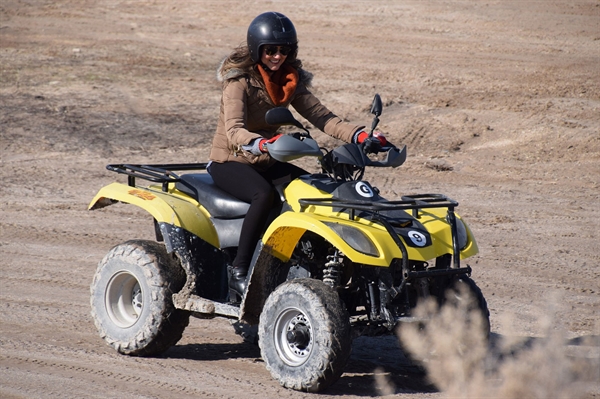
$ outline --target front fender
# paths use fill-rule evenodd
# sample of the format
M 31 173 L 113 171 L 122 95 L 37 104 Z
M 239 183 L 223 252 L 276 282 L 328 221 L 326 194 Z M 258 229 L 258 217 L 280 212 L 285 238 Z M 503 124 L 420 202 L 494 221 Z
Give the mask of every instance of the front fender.
M 270 249 L 272 255 L 284 262 L 289 260 L 298 241 L 306 231 L 310 231 L 322 237 L 334 246 L 353 262 L 385 267 L 389 266 L 393 259 L 402 257 L 401 251 L 384 228 L 374 223 L 366 221 L 358 222 L 309 213 L 285 212 L 272 222 L 264 235 L 262 240 L 265 247 Z M 359 230 L 370 240 L 377 250 L 378 255 L 374 256 L 358 251 L 351 246 L 325 223 L 333 223 L 342 224 Z M 435 250 L 431 248 L 424 248 L 416 249 L 407 247 L 410 259 L 431 259 L 436 257 Z
M 92 200 L 88 208 L 90 210 L 102 208 L 118 201 L 131 204 L 139 207 L 150 213 L 157 222 L 170 224 L 184 229 L 218 248 L 219 244 L 218 236 L 207 211 L 196 202 L 192 200 L 188 200 L 173 194 L 150 188 L 134 187 L 119 183 L 112 183 L 102 188 Z
M 298 241 L 306 231 L 310 231 L 324 238 L 339 250 L 353 262 L 375 266 L 389 266 L 393 259 L 402 257 L 401 251 L 388 233 L 381 225 L 362 219 L 355 221 L 310 213 L 286 212 L 273 221 L 264 235 L 262 240 L 265 247 L 270 249 L 272 255 L 284 262 L 289 260 Z M 428 215 L 421 220 L 432 236 L 432 245 L 418 248 L 407 244 L 402 236 L 397 237 L 404 242 L 409 258 L 416 261 L 429 261 L 439 256 L 452 252 L 452 241 L 450 227 L 444 218 Z M 377 248 L 378 256 L 374 256 L 358 251 L 351 246 L 325 223 L 336 223 L 360 230 L 372 243 Z M 459 253 L 462 259 L 475 255 L 478 251 L 476 243 L 470 230 L 465 224 L 469 238 L 469 244 Z

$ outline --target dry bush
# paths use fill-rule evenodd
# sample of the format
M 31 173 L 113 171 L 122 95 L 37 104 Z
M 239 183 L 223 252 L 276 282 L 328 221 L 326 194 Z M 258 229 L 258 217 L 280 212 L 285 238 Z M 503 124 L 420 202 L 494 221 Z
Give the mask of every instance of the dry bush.
M 396 389 L 395 385 L 383 368 L 379 367 L 374 370 L 375 387 L 377 391 L 380 396 L 386 396 L 393 395 Z
M 597 384 L 598 372 L 598 351 L 591 355 L 576 357 L 570 356 L 564 330 L 557 327 L 553 309 L 549 309 L 545 316 L 540 319 L 542 338 L 517 339 L 500 337 L 492 347 L 483 331 L 482 317 L 479 311 L 474 311 L 473 300 L 467 291 L 460 295 L 463 300 L 450 299 L 440 308 L 434 300 L 423 301 L 415 311 L 415 316 L 427 320 L 421 323 L 405 323 L 398 329 L 402 345 L 416 361 L 426 369 L 428 377 L 446 397 L 459 398 L 541 398 L 584 398 L 591 385 Z M 547 302 L 553 304 L 559 303 L 556 298 Z

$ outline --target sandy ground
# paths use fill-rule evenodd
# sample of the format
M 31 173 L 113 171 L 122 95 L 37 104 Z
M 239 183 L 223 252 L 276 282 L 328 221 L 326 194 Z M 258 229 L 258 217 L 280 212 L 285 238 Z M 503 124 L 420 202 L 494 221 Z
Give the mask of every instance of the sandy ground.
M 268 398 L 313 396 L 283 389 L 268 375 L 257 347 L 243 342 L 226 320 L 192 320 L 181 341 L 160 358 L 121 357 L 100 340 L 90 317 L 89 285 L 98 262 L 113 245 L 132 238 L 153 238 L 152 220 L 142 212 L 123 204 L 89 212 L 86 206 L 101 186 L 122 178 L 105 170 L 106 163 L 206 162 L 219 108 L 220 87 L 214 76 L 219 60 L 245 39 L 247 24 L 260 12 L 276 9 L 294 20 L 300 39 L 300 57 L 315 76 L 313 92 L 338 115 L 354 122 L 371 123 L 367 110 L 376 91 L 386 103 L 380 127 L 394 143 L 408 145 L 409 156 L 405 165 L 393 171 L 373 171 L 367 177 L 389 198 L 422 192 L 442 192 L 460 202 L 459 213 L 468 221 L 478 240 L 481 253 L 469 262 L 490 306 L 493 337 L 544 338 L 539 316 L 554 314 L 554 330 L 563 329 L 570 343 L 589 342 L 578 349 L 596 362 L 590 378 L 584 379 L 583 397 L 600 397 L 600 371 L 597 367 L 600 303 L 599 197 L 600 165 L 600 2 L 596 0 L 530 1 L 322 1 L 305 0 L 296 5 L 281 1 L 88 1 L 3 0 L 0 4 L 0 252 L 0 397 L 5 398 Z M 403 358 L 393 338 L 357 339 L 347 373 L 321 397 L 355 398 L 390 393 L 403 398 L 439 398 L 445 394 L 429 384 L 426 376 Z M 322 145 L 336 145 L 328 136 L 316 135 Z M 389 382 L 387 390 L 381 388 L 381 377 Z

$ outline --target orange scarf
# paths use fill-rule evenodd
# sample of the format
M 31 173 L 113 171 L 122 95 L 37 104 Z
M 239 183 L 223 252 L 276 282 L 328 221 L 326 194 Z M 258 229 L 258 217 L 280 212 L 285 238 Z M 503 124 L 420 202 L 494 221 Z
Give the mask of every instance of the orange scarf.
M 296 69 L 289 65 L 284 63 L 278 70 L 271 74 L 265 71 L 262 65 L 258 64 L 258 69 L 262 77 L 265 84 L 265 87 L 274 105 L 279 106 L 288 102 L 295 91 L 299 80 L 299 75 Z

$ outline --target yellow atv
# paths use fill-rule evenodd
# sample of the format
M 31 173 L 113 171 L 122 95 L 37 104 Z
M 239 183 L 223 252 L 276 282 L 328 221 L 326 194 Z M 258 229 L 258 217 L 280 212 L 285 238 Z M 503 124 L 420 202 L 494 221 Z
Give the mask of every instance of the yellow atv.
M 92 316 L 102 338 L 118 352 L 129 355 L 152 356 L 165 351 L 180 339 L 191 315 L 201 318 L 224 317 L 258 327 L 258 339 L 262 356 L 273 377 L 290 389 L 317 392 L 334 383 L 342 374 L 350 354 L 352 337 L 392 333 L 399 322 L 415 320 L 411 313 L 420 298 L 433 297 L 443 304 L 448 290 L 457 290 L 459 284 L 467 287 L 475 298 L 489 331 L 489 311 L 481 291 L 470 278 L 471 267 L 461 267 L 461 261 L 479 252 L 472 232 L 454 212 L 458 202 L 439 194 L 407 195 L 398 200 L 387 200 L 379 195 L 379 190 L 362 179 L 366 167 L 398 167 L 406 160 L 406 146 L 401 149 L 391 145 L 381 149 L 370 139 L 361 144 L 346 144 L 329 151 L 322 150 L 286 108 L 269 111 L 267 122 L 275 126 L 294 125 L 304 132 L 284 136 L 267 147 L 274 159 L 284 162 L 306 156 L 319 157 L 323 173 L 306 175 L 276 188 L 281 197 L 256 248 L 249 273 L 247 289 L 241 299 L 228 291 L 229 265 L 235 255 L 242 223 L 249 205 L 220 190 L 206 171 L 206 164 L 152 165 L 107 165 L 108 170 L 127 175 L 127 184 L 113 183 L 102 188 L 91 202 L 89 209 L 97 209 L 119 202 L 129 203 L 146 210 L 154 220 L 157 241 L 133 240 L 114 246 L 99 264 L 91 286 Z M 370 135 L 378 124 L 382 108 L 380 97 L 376 94 L 371 111 L 375 115 Z M 138 185 L 140 180 L 149 181 L 149 185 Z

